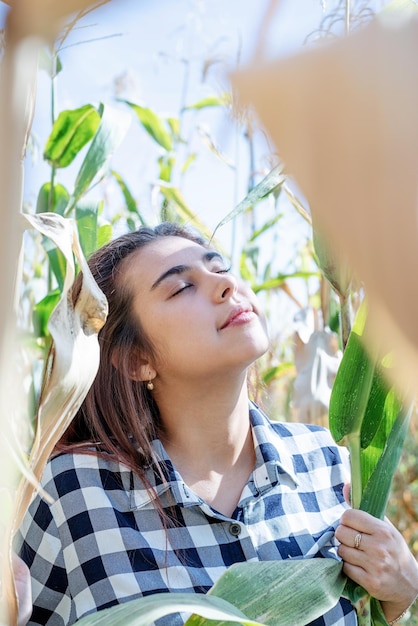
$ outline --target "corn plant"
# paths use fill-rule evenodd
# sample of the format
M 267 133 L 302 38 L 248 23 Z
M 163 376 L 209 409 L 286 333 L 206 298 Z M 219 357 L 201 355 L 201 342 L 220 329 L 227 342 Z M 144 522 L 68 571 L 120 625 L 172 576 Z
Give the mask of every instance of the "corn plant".
M 388 382 L 387 370 L 390 366 L 390 354 L 385 360 L 374 358 L 365 348 L 362 338 L 366 321 L 366 304 L 363 303 L 356 317 L 332 391 L 329 414 L 330 428 L 335 440 L 349 449 L 351 468 L 351 497 L 352 505 L 382 519 L 385 513 L 393 477 L 399 462 L 404 443 L 408 432 L 412 407 L 409 401 L 402 401 L 395 390 Z M 386 622 L 378 603 L 352 581 L 348 581 L 345 592 L 357 610 L 359 625 L 364 626 L 372 624 L 385 626 Z
M 104 219 L 102 202 L 91 202 L 86 194 L 106 175 L 111 174 L 119 185 L 126 205 L 126 223 L 131 229 L 146 221 L 122 175 L 110 169 L 110 161 L 127 127 L 127 116 L 104 103 L 96 107 L 89 104 L 74 110 L 61 111 L 57 118 L 53 109 L 52 129 L 43 153 L 51 168 L 50 180 L 42 186 L 37 199 L 37 215 L 28 220 L 45 235 L 52 235 L 52 243 L 45 239 L 43 244 L 49 261 L 47 273 L 48 293 L 33 309 L 36 330 L 48 350 L 52 338 L 57 360 L 71 352 L 59 332 L 54 334 L 54 318 L 60 310 L 59 304 L 68 289 L 68 273 L 72 271 L 72 253 L 63 253 L 73 235 L 67 234 L 67 240 L 58 242 L 53 232 L 61 225 L 64 232 L 70 222 L 75 222 L 80 244 L 75 245 L 78 266 L 85 270 L 85 257 L 113 236 L 112 223 Z M 261 623 L 303 625 L 321 615 L 337 602 L 342 593 L 348 593 L 355 605 L 371 606 L 373 624 L 385 624 L 379 605 L 345 579 L 341 572 L 341 564 L 335 561 L 315 559 L 311 561 L 237 564 L 225 573 L 206 596 L 171 594 L 139 599 L 84 618 L 81 623 L 85 625 L 98 623 L 149 624 L 159 617 L 178 611 L 193 613 L 187 625 L 238 623 L 257 626 Z M 343 321 L 345 354 L 335 385 L 330 410 L 330 426 L 336 440 L 347 443 L 353 458 L 353 504 L 379 516 L 383 514 L 391 479 L 407 428 L 409 413 L 385 381 L 383 373 L 389 364 L 368 357 L 361 343 L 365 315 L 362 308 L 352 330 L 349 312 L 349 280 L 339 280 L 337 289 L 349 328 Z M 223 96 L 184 106 L 180 116 L 165 118 L 146 107 L 130 101 L 121 102 L 164 152 L 159 161 L 160 218 L 192 222 L 205 234 L 211 234 L 186 203 L 176 179 L 175 168 L 186 171 L 194 156 L 189 154 L 180 162 L 177 149 L 180 143 L 182 127 L 181 120 L 187 109 L 199 111 L 208 106 L 226 106 L 229 100 Z M 40 427 L 32 455 L 36 459 L 36 477 L 41 471 L 49 450 L 86 392 L 79 380 L 51 399 L 50 393 L 41 395 L 38 416 L 48 415 L 57 410 L 61 417 L 58 428 L 47 429 L 47 447 Z M 313 273 L 297 273 L 273 276 L 266 267 L 261 282 L 257 258 L 257 244 L 263 233 L 281 220 L 278 214 L 272 222 L 265 221 L 260 228 L 254 228 L 241 256 L 241 271 L 257 291 L 280 289 L 291 276 L 308 279 Z M 286 189 L 286 178 L 280 168 L 275 168 L 258 185 L 252 184 L 248 195 L 221 224 L 249 210 L 265 198 Z M 58 182 L 59 171 L 73 163 L 82 150 L 86 151 L 72 189 L 68 190 Z M 328 262 L 324 258 L 321 244 L 317 243 L 318 261 L 324 273 L 330 275 Z M 100 312 L 96 319 L 102 323 L 105 305 L 96 293 Z M 53 53 L 54 81 L 60 64 L 58 53 Z M 374 487 L 384 474 L 385 488 L 378 493 Z M 360 366 L 362 377 L 353 381 L 353 372 Z M 22 496 L 18 516 L 22 514 L 26 501 Z M 359 612 L 361 623 L 366 624 L 369 617 Z M 28 486 L 23 482 L 22 490 L 27 494 Z M 75 360 L 67 368 L 73 372 Z M 77 315 L 86 316 L 83 308 Z M 275 376 L 270 370 L 265 377 Z M 337 284 L 333 275 L 330 282 Z
M 338 261 L 322 238 L 316 236 L 318 254 L 322 261 L 325 275 L 338 293 L 346 308 L 346 315 L 342 317 L 342 325 L 349 325 L 342 333 L 347 339 L 344 354 L 333 386 L 329 409 L 329 424 L 331 432 L 336 442 L 347 447 L 350 453 L 351 477 L 351 503 L 354 508 L 359 508 L 379 518 L 384 518 L 393 477 L 397 467 L 408 431 L 412 407 L 408 400 L 400 398 L 399 394 L 389 382 L 390 378 L 391 357 L 378 358 L 378 349 L 373 353 L 364 343 L 367 321 L 367 301 L 363 300 L 357 312 L 353 326 L 349 309 L 351 281 L 346 268 L 340 268 Z M 385 626 L 386 622 L 378 602 L 352 581 L 348 580 L 344 592 L 356 608 L 360 626 Z

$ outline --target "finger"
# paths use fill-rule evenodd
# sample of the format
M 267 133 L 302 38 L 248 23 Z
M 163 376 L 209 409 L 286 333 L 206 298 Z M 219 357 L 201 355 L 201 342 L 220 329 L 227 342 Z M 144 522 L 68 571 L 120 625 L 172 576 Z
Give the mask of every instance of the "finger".
M 356 509 L 346 509 L 341 518 L 341 524 L 349 527 L 353 529 L 357 532 L 372 534 L 378 532 L 387 526 L 385 522 L 363 511 Z
M 359 585 L 370 592 L 373 587 L 374 583 L 374 576 L 367 570 L 360 565 L 354 564 L 348 562 L 344 562 L 343 569 L 344 574 Z M 377 589 L 375 592 L 377 596 L 378 594 Z
M 400 548 L 403 544 L 403 540 L 398 530 L 391 524 L 383 520 L 378 519 L 362 511 L 349 509 L 344 512 L 341 519 L 341 523 L 336 532 L 336 536 L 339 541 L 343 541 L 346 545 L 354 547 L 356 543 L 355 538 L 358 533 L 362 534 L 362 545 L 363 550 L 367 548 L 370 552 L 377 551 L 384 547 L 389 552 L 397 554 Z
M 367 549 L 367 545 L 370 545 L 370 541 L 371 535 L 365 532 L 361 532 L 357 529 L 351 527 L 344 524 L 340 524 L 336 530 L 335 535 L 338 541 L 345 546 L 352 549 L 364 551 Z
M 352 547 L 352 545 L 348 545 L 341 543 L 340 544 L 337 549 L 337 552 L 340 558 L 346 563 L 360 567 L 368 571 L 373 565 L 373 559 L 368 551 L 362 547 L 358 548 Z
M 373 563 L 370 557 L 369 552 L 361 547 L 359 548 L 352 547 L 351 545 L 347 545 L 341 542 L 337 549 L 337 552 L 341 559 L 346 563 L 360 567 L 368 570 Z

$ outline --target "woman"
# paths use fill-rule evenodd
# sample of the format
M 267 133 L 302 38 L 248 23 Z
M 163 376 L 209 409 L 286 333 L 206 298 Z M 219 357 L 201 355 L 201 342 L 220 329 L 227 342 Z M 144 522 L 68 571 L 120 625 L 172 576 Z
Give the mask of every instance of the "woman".
M 55 501 L 50 506 L 38 496 L 32 504 L 21 529 L 21 556 L 31 569 L 34 609 L 30 624 L 70 625 L 82 616 L 137 597 L 164 591 L 206 593 L 227 567 L 236 562 L 322 556 L 344 559 L 346 573 L 380 599 L 388 621 L 395 620 L 411 604 L 418 592 L 418 566 L 399 533 L 390 524 L 346 507 L 343 495 L 345 460 L 326 429 L 306 425 L 271 423 L 247 396 L 247 368 L 269 348 L 265 321 L 253 292 L 230 274 L 223 258 L 199 237 L 184 229 L 169 223 L 122 236 L 97 252 L 90 261 L 92 272 L 109 301 L 109 318 L 100 333 L 101 359 L 98 375 L 76 418 L 60 442 L 55 457 L 48 463 L 42 485 Z M 316 624 L 356 624 L 355 612 L 344 598 Z M 166 624 L 182 624 L 181 615 L 168 617 Z

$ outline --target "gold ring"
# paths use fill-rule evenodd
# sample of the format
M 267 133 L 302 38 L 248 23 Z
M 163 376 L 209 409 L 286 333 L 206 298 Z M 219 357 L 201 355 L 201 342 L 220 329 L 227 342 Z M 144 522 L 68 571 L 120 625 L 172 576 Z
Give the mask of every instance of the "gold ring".
M 362 538 L 362 534 L 361 533 L 357 533 L 354 540 L 354 548 L 359 549 L 360 547 L 361 542 Z

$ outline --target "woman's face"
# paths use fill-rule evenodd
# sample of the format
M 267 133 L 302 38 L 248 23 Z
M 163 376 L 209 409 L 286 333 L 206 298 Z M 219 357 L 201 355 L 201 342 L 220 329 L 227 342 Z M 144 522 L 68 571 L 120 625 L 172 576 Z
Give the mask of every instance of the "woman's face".
M 200 376 L 206 377 L 223 375 L 244 369 L 268 349 L 268 341 L 265 319 L 261 312 L 255 295 L 249 287 L 231 275 L 223 258 L 217 253 L 186 239 L 172 236 L 159 239 L 132 254 L 123 271 L 124 281 L 133 291 L 133 315 L 140 320 L 143 329 L 155 347 L 158 360 L 154 365 L 160 380 L 165 378 L 195 380 Z

